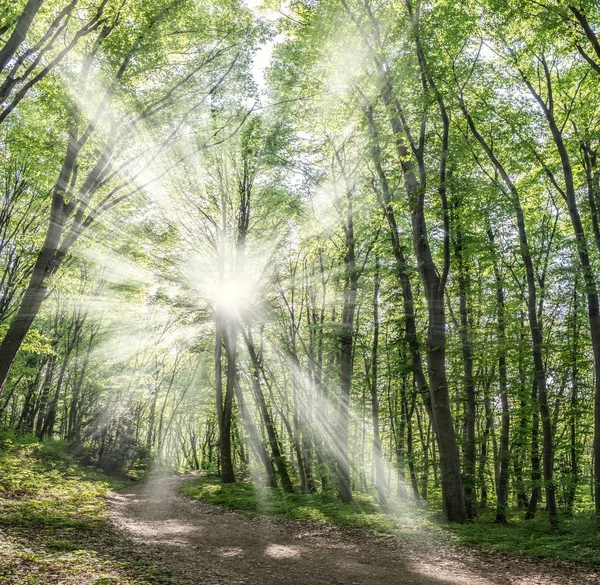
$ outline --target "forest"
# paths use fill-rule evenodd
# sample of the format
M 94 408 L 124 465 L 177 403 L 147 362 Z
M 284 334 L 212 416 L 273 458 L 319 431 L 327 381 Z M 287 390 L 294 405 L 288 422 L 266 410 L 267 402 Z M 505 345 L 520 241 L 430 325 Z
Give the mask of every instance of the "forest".
M 466 545 L 501 550 L 500 540 L 513 538 L 506 552 L 520 554 L 542 533 L 553 551 L 535 549 L 531 555 L 600 562 L 600 4 L 589 0 L 0 0 L 0 540 L 31 538 L 10 513 L 35 493 L 62 502 L 53 490 L 78 481 L 57 478 L 62 464 L 123 483 L 109 498 L 148 486 L 178 485 L 186 496 L 240 510 L 286 509 L 287 517 L 344 524 L 350 512 L 391 522 L 396 528 L 427 521 L 466 538 Z M 8 583 L 147 583 L 100 577 L 94 581 L 24 580 L 19 568 L 3 573 Z M 501 583 L 495 580 L 385 580 L 356 574 L 357 583 Z M 46 456 L 58 461 L 52 490 L 33 485 Z M 229 583 L 302 583 L 263 576 Z M 65 528 L 37 518 L 48 534 Z M 25 455 L 38 458 L 26 475 Z

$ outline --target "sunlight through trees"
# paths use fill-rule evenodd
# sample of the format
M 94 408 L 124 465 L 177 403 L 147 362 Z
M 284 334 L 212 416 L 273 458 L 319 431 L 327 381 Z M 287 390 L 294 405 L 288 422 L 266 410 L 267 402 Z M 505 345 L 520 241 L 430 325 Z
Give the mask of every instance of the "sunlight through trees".
M 134 476 L 190 470 L 219 475 L 225 484 L 248 480 L 288 492 L 334 494 L 349 506 L 357 493 L 374 495 L 384 512 L 412 505 L 441 511 L 446 521 L 463 524 L 492 509 L 496 523 L 505 524 L 512 509 L 529 519 L 544 513 L 552 532 L 575 513 L 600 521 L 600 100 L 600 9 L 595 1 L 303 0 L 286 2 L 226 0 L 23 0 L 0 3 L 0 426 L 48 439 L 64 438 L 76 455 L 108 472 Z

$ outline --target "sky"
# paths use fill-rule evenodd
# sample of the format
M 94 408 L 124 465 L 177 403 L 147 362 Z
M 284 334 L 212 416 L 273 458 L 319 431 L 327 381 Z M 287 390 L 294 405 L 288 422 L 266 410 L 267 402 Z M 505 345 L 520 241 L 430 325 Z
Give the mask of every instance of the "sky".
M 265 73 L 271 62 L 275 45 L 283 40 L 283 35 L 277 35 L 269 40 L 256 52 L 252 69 L 254 80 L 258 87 L 261 94 L 265 94 L 267 90 L 267 83 L 265 77 Z M 272 21 L 277 20 L 281 15 L 277 11 L 261 8 L 264 0 L 243 0 L 247 7 L 259 17 Z

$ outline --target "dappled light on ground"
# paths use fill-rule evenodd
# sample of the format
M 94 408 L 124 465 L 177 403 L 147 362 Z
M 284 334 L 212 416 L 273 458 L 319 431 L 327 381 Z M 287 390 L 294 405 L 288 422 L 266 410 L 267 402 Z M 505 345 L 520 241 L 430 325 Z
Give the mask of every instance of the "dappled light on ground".
M 277 559 L 293 558 L 297 558 L 302 554 L 302 549 L 298 547 L 294 547 L 275 544 L 269 544 L 266 548 L 264 554 L 269 557 Z
M 452 550 L 440 533 L 412 531 L 415 537 L 379 535 L 352 527 L 337 527 L 328 522 L 278 520 L 274 518 L 226 510 L 214 505 L 190 499 L 179 493 L 180 485 L 190 478 L 179 477 L 153 480 L 118 492 L 111 496 L 111 514 L 116 526 L 135 539 L 145 557 L 174 571 L 173 582 L 178 585 L 198 585 L 198 575 L 202 575 L 202 582 L 217 585 L 222 583 L 243 585 L 353 585 L 504 585 L 509 582 L 518 585 L 581 585 L 594 582 L 598 576 L 591 570 L 558 567 L 542 562 L 525 561 L 508 566 L 504 560 L 470 552 Z M 247 485 L 243 489 L 250 491 L 256 486 Z

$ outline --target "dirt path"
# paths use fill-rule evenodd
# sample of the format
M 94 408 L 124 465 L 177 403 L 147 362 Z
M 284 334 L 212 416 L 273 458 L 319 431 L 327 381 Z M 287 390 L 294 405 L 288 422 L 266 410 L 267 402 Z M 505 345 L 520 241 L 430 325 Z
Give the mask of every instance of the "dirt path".
M 213 505 L 191 500 L 177 492 L 177 486 L 184 478 L 171 478 L 152 481 L 116 492 L 110 496 L 111 517 L 118 528 L 132 538 L 140 556 L 173 571 L 173 584 L 181 585 L 351 585 L 600 585 L 600 573 L 566 564 L 534 561 L 517 561 L 496 555 L 452 550 L 419 540 L 418 544 L 329 526 L 315 526 L 300 522 L 288 522 L 227 511 Z

